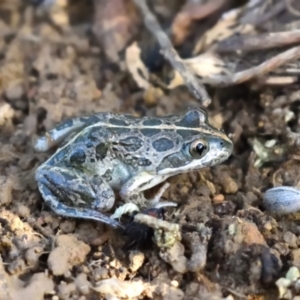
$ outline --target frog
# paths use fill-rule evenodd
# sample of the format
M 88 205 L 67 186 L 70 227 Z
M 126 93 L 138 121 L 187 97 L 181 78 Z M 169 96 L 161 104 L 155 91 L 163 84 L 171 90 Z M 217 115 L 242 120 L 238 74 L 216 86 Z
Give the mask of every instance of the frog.
M 54 212 L 61 216 L 94 220 L 104 223 L 116 228 L 123 226 L 120 222 L 110 217 L 109 213 L 115 205 L 117 192 L 124 203 L 132 203 L 146 208 L 154 205 L 152 199 L 146 199 L 144 195 L 145 191 L 166 181 L 169 177 L 222 163 L 231 155 L 233 147 L 232 141 L 225 132 L 210 125 L 207 112 L 200 108 L 189 108 L 182 114 L 157 117 L 145 116 L 139 117 L 131 115 L 108 112 L 101 112 L 90 115 L 72 118 L 63 121 L 43 136 L 38 137 L 33 145 L 37 152 L 44 152 L 57 146 L 56 152 L 35 170 L 35 179 L 41 196 Z

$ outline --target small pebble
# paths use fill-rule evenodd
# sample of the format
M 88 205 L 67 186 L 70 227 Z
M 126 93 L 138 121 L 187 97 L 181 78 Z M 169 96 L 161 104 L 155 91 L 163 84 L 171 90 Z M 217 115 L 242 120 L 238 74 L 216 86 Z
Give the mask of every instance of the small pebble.
M 273 229 L 272 223 L 270 222 L 266 222 L 263 227 L 264 227 L 265 230 L 270 231 Z
M 62 222 L 61 221 L 60 226 L 59 226 L 63 233 L 70 233 L 74 232 L 76 223 L 74 220 L 66 220 Z
M 278 287 L 279 295 L 280 299 L 284 297 L 285 297 L 285 299 L 289 299 L 291 298 L 286 298 L 288 296 L 289 292 L 288 288 L 292 283 L 292 281 L 288 279 L 284 278 L 279 278 L 276 282 L 276 286 Z
M 223 202 L 225 198 L 223 194 L 218 194 L 214 196 L 213 199 L 213 204 L 219 204 Z
M 87 275 L 83 273 L 82 273 L 78 275 L 75 280 L 75 284 L 77 288 L 80 292 L 81 294 L 85 295 L 89 294 L 90 290 L 90 284 L 87 279 Z
M 18 204 L 16 207 L 16 214 L 21 218 L 28 218 L 30 215 L 30 211 L 28 207 L 22 204 Z
M 189 188 L 185 185 L 181 187 L 180 190 L 180 194 L 183 195 L 187 195 L 189 192 Z
M 283 238 L 285 242 L 289 244 L 289 247 L 293 248 L 297 248 L 297 239 L 296 235 L 289 231 L 288 231 L 284 233 Z
M 173 280 L 172 279 L 171 284 L 173 287 L 178 287 L 179 286 L 179 282 L 177 280 Z
M 235 194 L 238 190 L 238 185 L 231 177 L 227 176 L 226 176 L 222 181 L 221 183 L 223 187 L 224 192 L 227 194 Z
M 117 261 L 116 260 L 112 260 L 109 264 L 109 266 L 113 268 L 117 268 Z
M 296 281 L 300 276 L 300 273 L 298 268 L 294 266 L 292 266 L 288 271 L 286 274 L 286 278 L 292 281 Z
M 17 100 L 21 98 L 24 93 L 24 89 L 22 85 L 23 84 L 14 83 L 16 84 L 11 84 L 5 91 L 5 96 L 10 100 Z
M 284 186 L 279 187 L 275 187 L 267 190 L 263 196 L 265 208 L 271 212 L 277 214 L 287 214 L 294 213 L 300 210 L 300 189 L 292 187 Z
M 38 261 L 40 256 L 43 252 L 43 248 L 39 246 L 35 246 L 37 247 L 33 247 L 26 250 L 25 257 L 27 265 L 32 267 L 36 266 L 37 263 L 38 265 Z
M 98 267 L 100 268 L 96 268 L 93 273 L 94 275 L 95 280 L 98 281 L 100 280 L 109 278 L 108 270 L 107 269 L 103 267 Z
M 71 278 L 72 276 L 71 272 L 70 271 L 69 269 L 68 271 L 67 271 L 62 275 L 66 278 Z
M 75 293 L 76 291 L 76 286 L 74 282 L 69 283 L 69 284 L 63 281 L 61 281 L 57 288 L 58 292 L 59 299 L 71 299 L 71 295 Z
M 137 271 L 143 264 L 145 257 L 145 256 L 142 252 L 138 251 L 131 251 L 129 256 L 130 262 L 130 267 L 133 272 Z

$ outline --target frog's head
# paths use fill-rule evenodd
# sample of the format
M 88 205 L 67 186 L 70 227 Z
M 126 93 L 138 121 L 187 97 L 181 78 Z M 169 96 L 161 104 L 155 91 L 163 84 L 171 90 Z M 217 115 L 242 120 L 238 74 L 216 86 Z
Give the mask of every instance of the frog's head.
M 180 149 L 164 157 L 157 169 L 158 174 L 163 175 L 173 175 L 187 172 L 189 171 L 211 166 L 218 164 L 226 160 L 231 155 L 233 146 L 232 142 L 224 132 L 209 125 L 207 115 L 203 110 L 197 109 L 189 109 L 179 122 L 175 124 L 177 129 L 176 131 L 178 136 L 180 136 Z

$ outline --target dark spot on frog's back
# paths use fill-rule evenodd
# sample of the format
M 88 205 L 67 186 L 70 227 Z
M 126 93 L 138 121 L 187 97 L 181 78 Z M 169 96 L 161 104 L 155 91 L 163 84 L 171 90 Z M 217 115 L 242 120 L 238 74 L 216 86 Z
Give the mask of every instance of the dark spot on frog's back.
M 129 152 L 133 152 L 136 151 L 142 147 L 143 143 L 143 142 L 140 138 L 134 137 L 127 137 L 129 138 L 121 139 L 120 139 L 119 143 L 125 150 Z
M 146 126 L 158 126 L 162 124 L 162 121 L 158 119 L 147 119 L 143 121 L 143 125 Z
M 141 129 L 140 132 L 146 137 L 150 137 L 154 135 L 159 133 L 161 131 L 158 129 L 144 128 L 146 129 Z
M 147 167 L 152 165 L 151 159 L 150 161 L 148 158 L 141 158 L 138 163 L 139 166 L 143 167 Z
M 106 152 L 107 154 L 108 149 L 107 145 L 105 143 L 101 143 L 99 144 L 95 147 L 96 155 L 96 159 L 99 160 L 103 160 L 106 156 Z
M 86 155 L 84 150 L 82 149 L 77 149 L 73 151 L 72 152 L 70 155 L 70 162 L 73 164 L 80 164 L 84 163 L 86 159 Z
M 199 110 L 192 110 L 188 112 L 187 113 L 180 121 L 179 121 L 174 124 L 177 126 L 193 128 L 196 128 L 203 124 L 203 120 L 205 119 L 205 113 Z
M 156 151 L 161 152 L 167 151 L 173 148 L 174 146 L 174 142 L 172 140 L 165 138 L 161 138 L 159 139 L 154 141 L 152 144 L 153 147 Z
M 139 166 L 145 166 L 143 167 L 150 166 L 152 163 L 149 159 L 145 158 L 141 158 L 143 157 L 139 158 L 138 163 Z
M 113 125 L 120 126 L 127 126 L 129 125 L 127 121 L 122 119 L 115 118 L 111 118 L 110 120 L 109 118 L 109 123 Z

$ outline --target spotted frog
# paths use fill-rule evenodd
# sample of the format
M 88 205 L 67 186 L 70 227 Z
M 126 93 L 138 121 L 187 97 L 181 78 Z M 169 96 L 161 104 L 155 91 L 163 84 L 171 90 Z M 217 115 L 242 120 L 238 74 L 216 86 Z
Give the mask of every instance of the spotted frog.
M 115 205 L 115 191 L 119 192 L 121 198 L 126 203 L 147 204 L 142 192 L 155 186 L 164 181 L 171 176 L 214 165 L 221 163 L 229 157 L 232 151 L 232 143 L 225 133 L 209 125 L 206 113 L 200 109 L 188 109 L 184 116 L 174 115 L 162 117 L 136 117 L 129 115 L 120 115 L 107 112 L 99 113 L 89 116 L 75 118 L 62 122 L 44 136 L 37 139 L 34 146 L 37 151 L 44 152 L 56 145 L 64 143 L 53 156 L 37 168 L 35 175 L 39 190 L 44 199 L 56 213 L 69 217 L 91 219 L 103 222 L 115 227 L 123 227 L 120 223 L 105 214 Z

